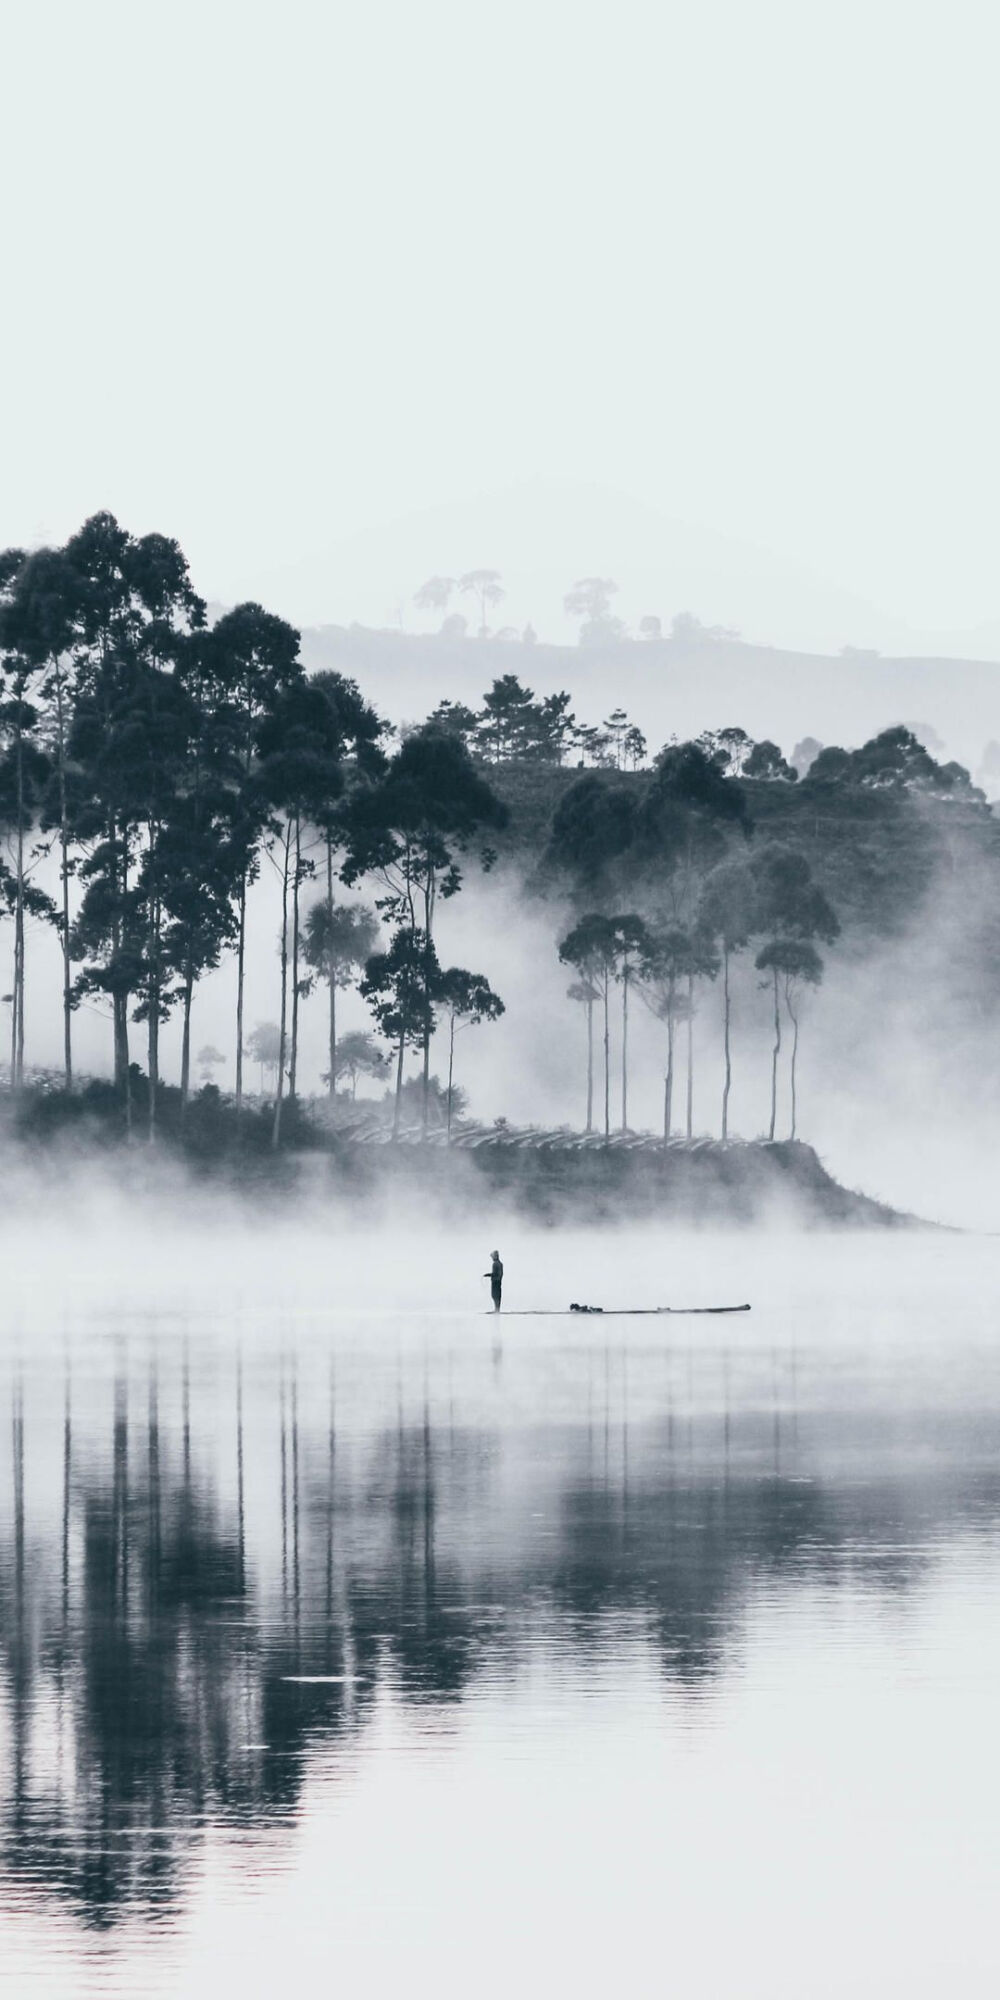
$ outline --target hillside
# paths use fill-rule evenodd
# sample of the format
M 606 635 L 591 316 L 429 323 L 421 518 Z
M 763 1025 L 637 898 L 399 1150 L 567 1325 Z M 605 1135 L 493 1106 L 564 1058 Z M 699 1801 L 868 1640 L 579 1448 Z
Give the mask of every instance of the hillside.
M 703 633 L 692 637 L 579 648 L 508 640 L 416 634 L 351 625 L 314 627 L 302 633 L 302 653 L 308 669 L 333 668 L 356 677 L 364 691 L 394 723 L 423 719 L 443 697 L 477 706 L 485 690 L 501 674 L 514 673 L 540 694 L 568 688 L 581 719 L 599 722 L 615 702 L 624 706 L 655 748 L 670 737 L 696 737 L 703 729 L 739 724 L 755 737 L 771 737 L 788 753 L 805 735 L 827 743 L 857 744 L 898 721 L 934 730 L 949 757 L 957 757 L 977 776 L 988 740 L 1000 736 L 1000 666 L 976 660 L 884 657 L 876 654 L 817 655 L 748 644 Z
M 965 871 L 969 896 L 985 877 L 1000 881 L 1000 818 L 982 806 L 859 787 L 743 780 L 752 826 L 752 844 L 771 839 L 786 842 L 805 853 L 815 877 L 838 910 L 848 948 L 891 939 L 909 926 L 940 872 Z M 490 769 L 491 782 L 510 810 L 510 823 L 496 844 L 502 857 L 508 858 L 538 886 L 553 814 L 561 797 L 581 774 L 575 769 L 509 764 Z M 979 929 L 978 948 L 1000 963 L 1000 920 L 986 914 Z M 607 773 L 605 782 L 639 794 L 649 782 L 648 773 Z

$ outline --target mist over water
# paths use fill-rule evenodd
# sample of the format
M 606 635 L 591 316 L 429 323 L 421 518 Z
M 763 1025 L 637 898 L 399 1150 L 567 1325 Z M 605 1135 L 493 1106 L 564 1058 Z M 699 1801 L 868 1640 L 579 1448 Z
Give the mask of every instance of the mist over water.
M 54 1260 L 49 1224 L 24 1225 L 0 1352 L 0 1992 L 70 1994 L 326 1993 L 336 1986 L 503 1994 L 525 1976 L 587 1994 L 643 1984 L 665 1961 L 684 1995 L 991 1994 L 999 1970 L 989 1849 L 998 1771 L 991 1707 L 1000 1653 L 993 1607 L 1000 1570 L 1000 1355 L 989 1311 L 1000 1271 L 998 1246 L 968 1238 L 538 1232 L 494 1223 L 433 1235 L 423 1226 L 241 1229 L 220 1203 L 195 1226 L 179 1212 L 128 1232 L 96 1207 Z M 753 1312 L 732 1318 L 520 1317 L 530 1309 L 742 1302 Z M 506 1263 L 505 1313 L 494 1317 L 482 1277 L 496 1240 Z

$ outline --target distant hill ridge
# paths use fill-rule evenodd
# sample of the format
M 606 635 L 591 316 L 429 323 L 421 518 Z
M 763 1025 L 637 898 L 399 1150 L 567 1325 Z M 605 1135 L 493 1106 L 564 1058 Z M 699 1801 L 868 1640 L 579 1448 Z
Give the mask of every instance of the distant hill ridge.
M 530 641 L 331 625 L 304 629 L 301 652 L 310 672 L 330 667 L 352 675 L 395 724 L 421 720 L 444 698 L 476 705 L 496 678 L 512 672 L 541 695 L 567 688 L 581 719 L 598 723 L 614 705 L 623 705 L 654 748 L 671 736 L 685 737 L 733 724 L 780 743 L 786 752 L 805 735 L 851 747 L 897 722 L 932 728 L 951 755 L 977 775 L 989 740 L 1000 737 L 1000 663 L 944 658 L 884 656 L 866 651 L 824 655 L 753 644 L 703 631 L 693 636 L 569 646 Z

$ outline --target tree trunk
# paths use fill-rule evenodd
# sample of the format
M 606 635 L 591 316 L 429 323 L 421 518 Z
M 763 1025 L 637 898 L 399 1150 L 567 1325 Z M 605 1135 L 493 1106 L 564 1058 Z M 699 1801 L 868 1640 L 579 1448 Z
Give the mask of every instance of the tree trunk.
M 627 1067 L 628 1045 L 628 998 L 629 976 L 627 959 L 623 968 L 622 1003 L 622 1027 L 623 1031 L 621 1076 L 622 1082 L 622 1135 L 626 1134 L 628 1127 L 628 1078 Z
M 298 1024 L 299 1004 L 299 905 L 301 862 L 301 819 L 297 812 L 295 822 L 295 864 L 293 882 L 292 994 L 292 1015 L 289 1090 L 290 1100 L 295 1100 L 297 1093 Z
M 772 1143 L 775 1137 L 776 1121 L 778 1064 L 781 1045 L 781 1027 L 778 973 L 774 967 L 773 974 L 774 1021 L 775 1037 L 772 1054 L 771 1103 L 769 1139 Z
M 235 1086 L 235 1100 L 237 1116 L 241 1110 L 243 1094 L 243 1027 L 244 1003 L 246 895 L 247 884 L 245 870 L 240 883 L 238 910 L 237 975 Z
M 397 1069 L 392 1134 L 394 1142 L 398 1140 L 401 1115 L 401 1094 L 403 1083 L 403 1071 L 406 1035 L 405 1026 L 400 1035 L 397 1058 Z
M 62 926 L 64 1049 L 65 1086 L 68 1092 L 72 1087 L 72 1007 L 71 994 L 72 980 L 70 946 L 69 898 L 68 823 L 65 764 L 65 736 L 62 673 L 57 663 L 56 670 L 57 761 L 59 799 L 62 908 Z
M 158 1081 L 159 1007 L 160 1002 L 159 981 L 159 909 L 155 876 L 156 871 L 155 832 L 150 826 L 149 835 L 150 844 L 149 865 L 150 881 L 149 936 L 148 940 L 149 962 L 147 1035 L 148 1077 L 148 1140 L 151 1145 L 155 1143 Z
M 272 1133 L 272 1148 L 277 1149 L 279 1142 L 287 1041 L 288 930 L 288 896 L 291 842 L 291 822 L 286 820 L 283 854 L 282 883 L 282 918 L 280 960 L 281 966 L 281 982 L 279 1051 Z
M 450 1017 L 447 1113 L 447 1140 L 450 1145 L 452 1121 L 452 1104 L 455 1028 L 455 1016 L 453 1011 Z
M 785 981 L 785 996 L 787 1009 L 793 1025 L 793 1034 L 790 1071 L 791 1095 L 791 1122 L 790 1137 L 793 1142 L 797 1135 L 797 1057 L 799 1033 L 799 1023 L 797 1014 L 792 1005 L 790 980 Z
M 181 1068 L 181 1112 L 182 1118 L 186 1108 L 188 1099 L 190 1082 L 190 1032 L 194 977 L 190 963 L 186 969 L 184 987 Z
M 667 1005 L 667 1060 L 664 1085 L 664 1145 L 668 1145 L 671 1135 L 674 1074 L 675 1024 L 675 996 L 673 979 L 668 982 Z
M 687 1068 L 686 1091 L 686 1138 L 691 1141 L 693 1133 L 693 975 L 688 974 L 687 985 L 687 1000 L 688 1004 L 687 1023 Z
M 16 873 L 14 983 L 12 1002 L 12 1045 L 11 1086 L 15 1093 L 20 1091 L 23 1081 L 24 951 L 24 816 L 22 734 L 19 714 L 16 739 L 16 800 L 17 818 L 16 841 Z M 18 688 L 18 702 L 20 707 L 20 688 Z
M 424 1021 L 422 1041 L 422 1136 L 427 1137 L 429 1117 L 429 1071 L 431 1028 L 430 983 L 431 952 L 432 946 L 431 936 L 434 896 L 433 878 L 429 877 L 424 896 L 425 906 L 424 936 L 425 940 L 424 991 L 423 997 Z
M 336 1092 L 336 967 L 331 958 L 329 970 L 329 1098 L 333 1102 Z M 333 915 L 333 894 L 332 841 L 328 835 L 326 844 L 327 864 L 327 914 L 329 934 L 332 939 Z
M 587 1002 L 587 1102 L 586 1131 L 590 1135 L 593 1125 L 593 1099 L 594 1065 L 593 1030 L 594 1002 L 591 997 Z
M 610 1048 L 609 1025 L 609 985 L 607 972 L 605 971 L 603 985 L 603 1012 L 604 1030 L 603 1034 L 604 1054 L 604 1128 L 606 1142 L 610 1136 Z
M 731 1082 L 731 1054 L 730 1039 L 731 1015 L 729 973 L 730 969 L 730 959 L 728 947 L 723 944 L 724 1039 L 725 1075 L 722 1104 L 721 1139 L 726 1144 L 728 1137 L 728 1110 Z

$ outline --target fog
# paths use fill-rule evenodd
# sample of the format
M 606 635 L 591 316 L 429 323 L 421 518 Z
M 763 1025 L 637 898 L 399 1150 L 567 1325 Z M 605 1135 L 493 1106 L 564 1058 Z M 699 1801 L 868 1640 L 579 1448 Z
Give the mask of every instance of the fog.
M 169 19 L 103 0 L 85 10 L 47 0 L 10 24 L 0 128 L 8 184 L 25 186 L 4 243 L 9 310 L 0 337 L 17 404 L 8 411 L 0 542 L 61 538 L 101 505 L 135 526 L 178 534 L 206 591 L 224 603 L 255 597 L 298 620 L 386 619 L 420 581 L 414 558 L 449 563 L 451 536 L 418 527 L 429 509 L 470 524 L 456 561 L 513 563 L 522 491 L 560 480 L 569 576 L 618 558 L 597 552 L 601 523 L 621 505 L 647 509 L 662 522 L 651 609 L 679 610 L 677 584 L 697 582 L 686 549 L 702 547 L 700 614 L 809 648 L 869 643 L 919 651 L 998 618 L 992 491 L 996 303 L 989 253 L 998 140 L 991 109 L 997 22 L 979 0 L 949 10 L 856 0 L 821 18 L 779 0 L 668 7 L 630 0 L 614 16 L 553 0 L 512 3 L 484 52 L 456 0 L 346 12 L 296 0 L 281 17 L 259 6 L 177 4 Z

